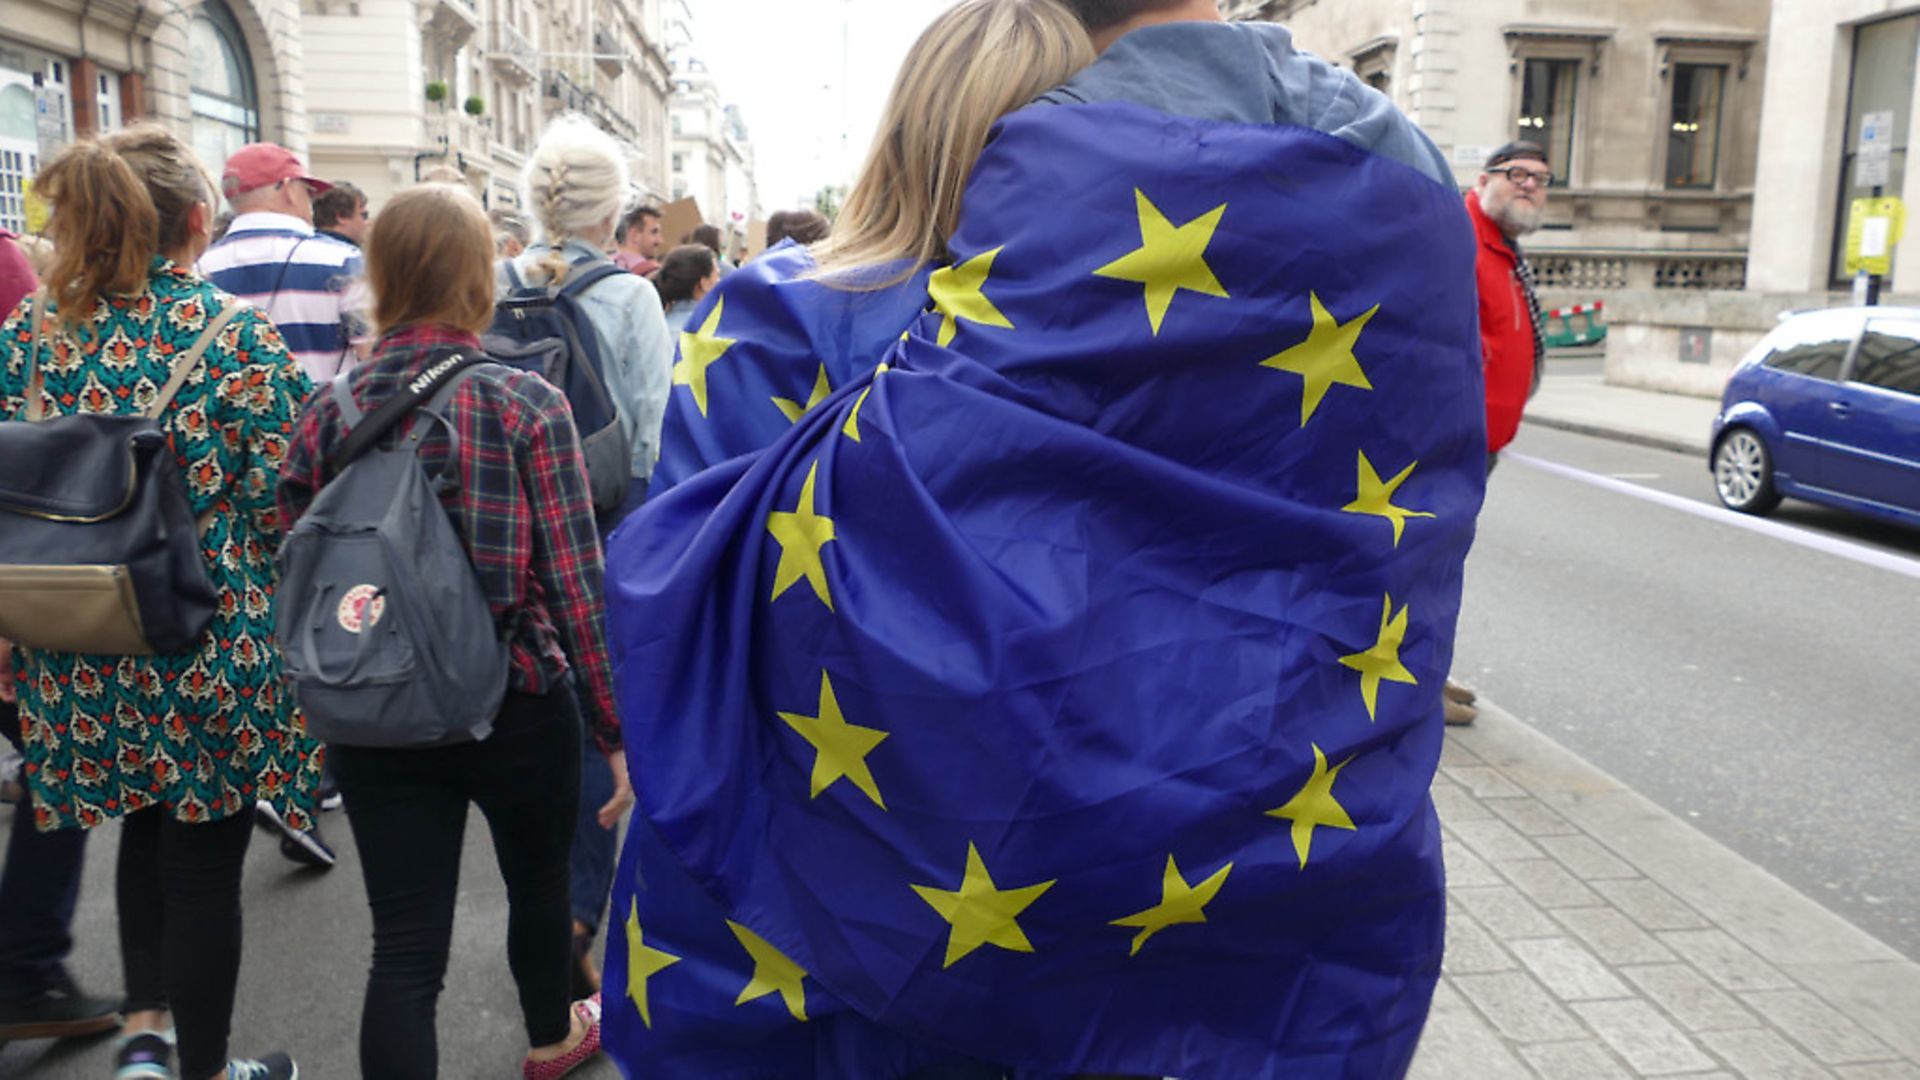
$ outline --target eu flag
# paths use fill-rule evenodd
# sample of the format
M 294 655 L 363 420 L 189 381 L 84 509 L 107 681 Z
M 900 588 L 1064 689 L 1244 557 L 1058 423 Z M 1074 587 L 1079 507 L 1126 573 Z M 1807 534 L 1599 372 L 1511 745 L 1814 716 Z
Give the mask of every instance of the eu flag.
M 668 404 L 650 493 L 655 496 L 703 469 L 769 445 L 834 390 L 867 375 L 925 304 L 927 271 L 921 270 L 890 288 L 853 291 L 831 288 L 810 277 L 815 264 L 806 248 L 787 241 L 739 268 L 696 307 L 677 343 L 672 379 L 676 389 Z
M 927 277 L 907 334 L 881 354 L 811 357 L 830 372 L 885 368 L 835 384 L 767 447 L 693 476 L 631 518 L 612 538 L 608 574 L 611 637 L 639 813 L 616 885 L 605 1041 L 622 1068 L 645 1077 L 884 1077 L 957 1053 L 1037 1076 L 1086 1071 L 1194 1078 L 1388 1077 L 1408 1067 L 1440 968 L 1444 898 L 1438 827 L 1428 792 L 1442 741 L 1440 698 L 1486 465 L 1470 233 L 1456 193 L 1400 165 L 1309 129 L 1193 121 L 1121 104 L 1028 108 L 1004 120 L 973 174 L 950 264 Z M 773 283 L 734 275 L 692 329 L 738 344 L 793 331 L 744 317 Z M 715 377 L 730 361 L 708 353 L 706 421 L 725 423 Z

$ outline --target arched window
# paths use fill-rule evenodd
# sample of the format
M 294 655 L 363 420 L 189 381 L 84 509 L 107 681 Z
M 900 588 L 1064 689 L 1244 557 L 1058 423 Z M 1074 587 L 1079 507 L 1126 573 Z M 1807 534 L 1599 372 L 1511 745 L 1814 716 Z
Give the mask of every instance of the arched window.
M 192 138 L 195 149 L 217 175 L 227 159 L 240 146 L 260 140 L 259 105 L 252 64 L 241 28 L 226 4 L 218 0 L 204 0 L 190 20 Z

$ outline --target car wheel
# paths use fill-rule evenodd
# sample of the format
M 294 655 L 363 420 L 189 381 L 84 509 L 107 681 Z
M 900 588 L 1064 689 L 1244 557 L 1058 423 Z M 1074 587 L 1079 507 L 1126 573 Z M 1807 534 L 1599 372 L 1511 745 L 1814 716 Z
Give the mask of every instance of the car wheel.
M 1774 488 L 1770 455 L 1765 444 L 1757 434 L 1749 428 L 1737 427 L 1725 433 L 1716 446 L 1713 457 L 1713 471 L 1716 493 L 1725 506 L 1736 511 L 1753 514 L 1767 514 L 1779 504 L 1781 497 Z

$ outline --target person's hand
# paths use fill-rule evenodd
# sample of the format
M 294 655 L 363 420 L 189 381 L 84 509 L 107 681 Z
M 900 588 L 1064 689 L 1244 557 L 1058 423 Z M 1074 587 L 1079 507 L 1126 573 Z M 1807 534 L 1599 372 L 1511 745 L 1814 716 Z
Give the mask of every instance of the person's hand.
M 0 703 L 15 703 L 17 699 L 14 671 L 12 666 L 11 643 L 4 638 L 0 638 Z
M 597 814 L 597 821 L 603 829 L 613 830 L 634 803 L 634 794 L 630 783 L 627 766 L 623 750 L 615 750 L 605 755 L 614 781 L 613 794 L 607 803 L 600 808 Z

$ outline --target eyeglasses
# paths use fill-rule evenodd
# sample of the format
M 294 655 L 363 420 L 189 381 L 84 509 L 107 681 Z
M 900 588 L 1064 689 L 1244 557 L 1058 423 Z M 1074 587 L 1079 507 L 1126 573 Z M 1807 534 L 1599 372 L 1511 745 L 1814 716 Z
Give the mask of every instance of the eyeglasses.
M 1504 176 L 1508 181 L 1517 187 L 1523 187 L 1530 182 L 1541 188 L 1550 187 L 1556 177 L 1549 171 L 1535 171 L 1523 166 L 1515 166 L 1497 170 L 1495 174 Z

